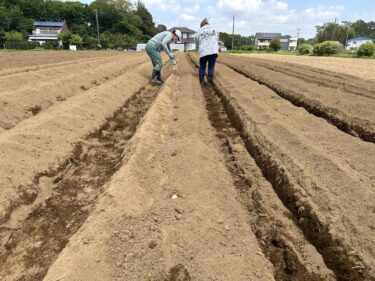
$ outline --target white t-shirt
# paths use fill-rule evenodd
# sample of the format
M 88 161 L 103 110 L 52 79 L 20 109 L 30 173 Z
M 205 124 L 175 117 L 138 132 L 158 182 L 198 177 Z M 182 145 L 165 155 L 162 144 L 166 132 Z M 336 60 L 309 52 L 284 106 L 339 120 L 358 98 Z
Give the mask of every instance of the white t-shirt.
M 198 43 L 199 49 L 200 57 L 202 57 L 214 54 L 218 54 L 219 50 L 218 37 L 216 30 L 211 27 L 211 26 L 207 24 L 200 28 L 198 32 L 197 32 L 195 36 Z

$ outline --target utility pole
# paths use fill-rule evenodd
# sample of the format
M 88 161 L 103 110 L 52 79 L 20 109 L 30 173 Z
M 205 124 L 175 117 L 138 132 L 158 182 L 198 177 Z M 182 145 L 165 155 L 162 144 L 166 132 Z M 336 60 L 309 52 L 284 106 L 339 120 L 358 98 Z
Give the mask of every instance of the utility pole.
M 334 26 L 333 29 L 334 27 L 333 32 L 332 41 L 334 41 L 335 33 L 336 29 L 336 25 L 338 20 L 339 19 L 335 18 Z
M 297 28 L 297 47 L 296 47 L 298 50 L 298 43 L 300 35 L 300 33 L 301 29 L 299 28 Z
M 348 43 L 349 31 L 350 27 L 351 26 L 347 25 L 347 32 L 345 44 L 345 52 L 347 49 Z
M 233 19 L 232 34 L 232 51 L 234 48 L 234 29 L 235 21 L 235 17 L 233 14 Z
M 101 48 L 100 39 L 99 23 L 98 11 L 97 9 L 95 10 L 96 14 L 96 20 L 97 32 L 98 44 L 99 48 Z

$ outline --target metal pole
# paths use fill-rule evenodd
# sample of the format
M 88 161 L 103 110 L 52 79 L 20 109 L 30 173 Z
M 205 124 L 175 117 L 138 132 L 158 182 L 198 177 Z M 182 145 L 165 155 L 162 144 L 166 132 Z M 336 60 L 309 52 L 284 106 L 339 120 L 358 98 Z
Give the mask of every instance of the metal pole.
M 347 25 L 347 34 L 345 44 L 345 51 L 346 51 L 348 44 L 349 30 L 349 25 Z
M 100 37 L 99 24 L 98 14 L 98 10 L 96 8 L 95 12 L 96 10 L 96 20 L 97 30 L 98 46 L 101 47 L 100 41 Z
M 235 17 L 233 14 L 233 19 L 232 34 L 232 51 L 234 48 L 234 29 L 235 21 Z
M 336 17 L 335 19 L 334 25 L 333 29 L 334 27 L 333 32 L 332 41 L 334 41 L 335 34 L 336 28 L 336 24 L 338 19 Z
M 298 28 L 297 31 L 297 43 L 296 50 L 298 50 L 298 46 L 299 44 L 298 43 L 300 34 L 300 30 L 302 29 Z

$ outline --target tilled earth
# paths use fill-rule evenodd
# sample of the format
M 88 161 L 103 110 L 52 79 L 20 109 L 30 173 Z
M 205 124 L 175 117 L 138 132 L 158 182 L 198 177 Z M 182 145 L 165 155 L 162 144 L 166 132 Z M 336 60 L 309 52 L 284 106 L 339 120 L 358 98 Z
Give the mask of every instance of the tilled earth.
M 218 61 L 214 85 L 199 85 L 196 73 L 198 58 L 195 54 L 178 56 L 178 71 L 172 72 L 169 63 L 164 67 L 163 76 L 166 81 L 162 88 L 151 86 L 149 80 L 151 65 L 144 53 L 130 54 L 91 52 L 80 55 L 65 53 L 60 57 L 48 52 L 35 63 L 31 55 L 0 57 L 0 61 L 9 62 L 9 67 L 0 69 L 0 252 L 0 280 L 153 280 L 157 281 L 216 280 L 375 280 L 375 90 L 375 82 L 344 74 L 305 66 L 266 60 L 223 55 Z

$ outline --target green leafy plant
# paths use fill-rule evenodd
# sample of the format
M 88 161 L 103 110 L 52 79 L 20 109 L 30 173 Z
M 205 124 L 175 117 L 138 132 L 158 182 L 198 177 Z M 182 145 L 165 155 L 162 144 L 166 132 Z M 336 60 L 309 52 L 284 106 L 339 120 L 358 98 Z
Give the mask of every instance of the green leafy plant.
M 5 32 L 5 40 L 8 41 L 23 41 L 23 34 L 19 32 L 12 31 L 10 32 Z
M 325 42 L 318 44 L 315 45 L 313 49 L 313 54 L 318 56 L 331 55 L 332 55 L 336 54 L 342 50 L 342 47 L 340 43 L 333 41 L 325 41 Z
M 298 49 L 299 54 L 303 55 L 307 55 L 311 53 L 313 49 L 313 46 L 309 44 L 301 44 Z
M 371 42 L 367 42 L 367 43 L 362 44 L 359 48 L 357 52 L 357 55 L 360 56 L 366 56 L 370 57 L 370 56 L 374 55 L 375 51 L 375 44 Z
M 276 39 L 273 39 L 270 43 L 269 47 L 274 51 L 279 51 L 281 48 L 281 43 L 279 38 L 274 38 Z

